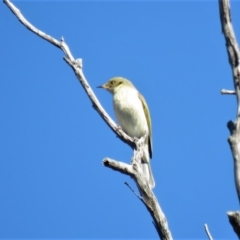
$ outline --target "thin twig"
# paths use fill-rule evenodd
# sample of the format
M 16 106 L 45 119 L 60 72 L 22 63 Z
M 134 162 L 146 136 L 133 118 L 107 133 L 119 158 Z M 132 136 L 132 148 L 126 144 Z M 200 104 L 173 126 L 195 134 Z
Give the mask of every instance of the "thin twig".
M 233 84 L 235 89 L 235 93 L 237 101 L 237 111 L 236 115 L 237 117 L 236 121 L 229 121 L 227 126 L 230 131 L 230 135 L 228 139 L 232 154 L 234 162 L 234 175 L 235 185 L 239 201 L 240 199 L 240 144 L 239 146 L 240 138 L 240 53 L 236 37 L 234 31 L 232 23 L 229 0 L 219 0 L 220 19 L 221 23 L 222 30 L 225 40 L 225 44 L 228 55 L 229 62 L 232 72 L 233 80 Z M 239 239 L 240 235 L 240 218 L 238 212 L 230 212 L 228 214 L 229 220 L 235 232 Z
M 103 108 L 92 90 L 85 77 L 82 70 L 82 59 L 74 59 L 68 46 L 62 37 L 60 41 L 57 40 L 43 32 L 38 29 L 25 19 L 25 18 L 17 8 L 8 0 L 4 0 L 4 2 L 24 26 L 37 35 L 57 47 L 61 49 L 65 54 L 64 59 L 66 62 L 73 70 L 80 83 L 87 94 L 95 110 L 99 113 L 102 118 L 107 124 L 118 136 L 121 140 L 136 150 L 138 154 L 134 154 L 135 159 L 132 165 L 115 161 L 110 159 L 104 159 L 103 164 L 108 167 L 112 169 L 131 176 L 135 181 L 144 199 L 144 203 L 152 217 L 157 231 L 159 235 L 162 240 L 171 240 L 172 238 L 168 225 L 166 218 L 154 194 L 147 183 L 145 176 L 142 175 L 138 165 L 138 157 L 141 156 L 141 145 L 140 148 L 137 140 L 137 142 L 132 138 L 125 134 L 122 129 L 118 127 Z
M 230 90 L 222 89 L 221 92 L 222 95 L 236 95 L 236 92 L 234 90 Z
M 204 224 L 204 228 L 209 239 L 209 240 L 213 240 L 213 239 L 208 228 L 207 224 Z
M 103 164 L 107 167 L 108 167 L 116 171 L 118 171 L 124 174 L 131 176 L 136 183 L 140 193 L 141 193 L 143 200 L 144 201 L 142 201 L 152 217 L 154 222 L 154 225 L 161 239 L 167 240 L 171 240 L 172 238 L 170 230 L 169 231 L 167 220 L 160 206 L 156 197 L 153 192 L 150 188 L 146 180 L 145 176 L 144 176 L 139 168 L 138 160 L 137 158 L 141 157 L 141 152 L 140 154 L 137 148 L 137 154 L 133 157 L 133 161 L 132 165 L 128 165 L 128 164 L 113 160 L 113 159 L 106 158 L 103 160 Z M 141 144 L 137 144 L 137 146 L 141 147 Z
M 240 53 L 237 41 L 232 24 L 231 18 L 230 5 L 229 0 L 219 0 L 219 5 L 221 25 L 223 34 L 225 38 L 225 43 L 228 55 L 229 62 L 232 72 L 233 79 L 233 83 L 237 100 L 237 112 L 236 114 L 237 118 L 230 132 L 230 136 L 228 140 L 232 153 L 234 161 L 234 171 L 235 185 L 239 201 L 240 199 L 240 144 L 239 146 L 240 138 L 240 84 Z
M 139 200 L 143 202 L 144 201 L 142 197 L 137 194 L 130 185 L 126 182 L 124 184 L 128 186 L 129 188 L 135 195 Z

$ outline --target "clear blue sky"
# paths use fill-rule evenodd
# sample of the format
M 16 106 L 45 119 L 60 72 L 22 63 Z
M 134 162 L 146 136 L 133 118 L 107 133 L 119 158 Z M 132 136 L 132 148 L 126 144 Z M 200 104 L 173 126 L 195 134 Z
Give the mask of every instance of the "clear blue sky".
M 229 135 L 226 125 L 228 120 L 235 119 L 236 111 L 236 101 L 234 96 L 220 96 L 221 88 L 233 89 L 232 78 L 220 25 L 218 1 L 143 1 L 113 2 L 107 1 L 95 2 L 81 1 L 67 2 L 55 1 L 35 2 L 15 1 L 16 5 L 30 22 L 43 31 L 58 39 L 63 35 L 75 58 L 83 58 L 84 73 L 104 107 L 114 119 L 111 95 L 104 91 L 95 87 L 115 76 L 122 76 L 130 79 L 145 97 L 150 108 L 153 126 L 153 151 L 152 167 L 156 182 L 155 193 L 167 217 L 174 239 L 206 238 L 203 225 L 207 223 L 214 238 L 236 239 L 226 215 L 227 211 L 240 209 L 235 189 L 233 175 L 233 162 L 227 139 Z M 1 3 L 0 8 L 1 53 L 0 64 L 0 216 L 0 238 L 152 238 L 158 238 L 149 214 L 143 205 L 124 184 L 125 180 L 135 188 L 133 181 L 128 177 L 104 167 L 101 162 L 104 157 L 109 157 L 129 163 L 132 152 L 130 148 L 119 140 L 107 126 L 92 107 L 90 102 L 70 67 L 63 60 L 63 52 L 32 33 L 23 26 L 10 11 L 5 4 Z M 240 1 L 232 1 L 231 4 L 234 27 L 240 44 Z

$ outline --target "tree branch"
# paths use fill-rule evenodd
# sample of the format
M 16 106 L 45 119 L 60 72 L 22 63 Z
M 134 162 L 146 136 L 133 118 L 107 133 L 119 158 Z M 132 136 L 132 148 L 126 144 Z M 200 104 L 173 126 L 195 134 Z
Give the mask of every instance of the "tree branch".
M 137 185 L 142 196 L 142 201 L 151 215 L 154 221 L 154 225 L 161 239 L 172 239 L 171 233 L 169 229 L 168 230 L 168 225 L 167 220 L 158 202 L 156 197 L 153 192 L 150 188 L 144 176 L 139 169 L 139 165 L 134 163 L 131 165 L 113 160 L 108 158 L 107 158 L 103 160 L 103 164 L 108 167 L 114 170 L 130 176 L 134 179 Z
M 87 81 L 83 73 L 82 68 L 82 60 L 80 59 L 75 60 L 69 48 L 62 37 L 60 41 L 57 40 L 38 29 L 29 22 L 26 19 L 21 13 L 19 9 L 14 6 L 9 0 L 4 0 L 4 2 L 10 9 L 22 24 L 35 34 L 59 48 L 63 51 L 65 55 L 64 59 L 74 71 L 78 79 L 93 105 L 94 109 L 99 113 L 102 118 L 107 124 L 118 136 L 121 140 L 133 148 L 134 148 L 134 140 L 126 134 L 124 133 L 122 129 L 119 128 L 103 108 L 92 90 Z
M 131 165 L 118 161 L 108 158 L 105 158 L 103 161 L 103 165 L 114 170 L 129 176 L 133 175 L 133 170 L 131 166 Z
M 213 239 L 208 228 L 207 224 L 204 224 L 204 228 L 208 237 L 209 240 L 213 240 Z
M 143 199 L 142 201 L 154 220 L 154 225 L 161 239 L 169 240 L 172 239 L 171 233 L 168 227 L 167 220 L 159 204 L 156 197 L 153 192 L 150 188 L 145 177 L 142 173 L 140 165 L 143 153 L 144 138 L 146 138 L 146 135 L 139 139 L 140 140 L 136 140 L 136 149 L 133 156 L 131 165 L 124 163 L 120 162 L 107 158 L 103 160 L 103 164 L 108 167 L 114 170 L 130 176 L 135 181 Z
M 237 212 L 229 212 L 231 211 L 227 212 L 227 213 L 229 220 L 230 224 L 232 225 L 233 229 L 237 235 L 240 240 L 240 212 L 236 211 Z
M 234 171 L 235 185 L 239 201 L 240 201 L 240 53 L 237 41 L 235 35 L 231 20 L 230 4 L 228 0 L 219 0 L 220 19 L 221 23 L 222 31 L 224 35 L 225 39 L 228 56 L 229 63 L 231 67 L 232 71 L 233 82 L 235 90 L 227 94 L 235 94 L 237 101 L 237 116 L 235 122 L 231 121 L 228 122 L 227 127 L 229 128 L 230 134 L 228 141 L 232 152 L 234 163 Z M 229 212 L 228 214 L 229 220 L 235 232 L 240 239 L 240 221 L 239 212 Z
M 235 123 L 231 125 L 231 134 L 228 140 L 232 153 L 234 161 L 234 166 L 235 184 L 239 201 L 240 199 L 240 144 L 239 146 L 240 138 L 240 102 L 239 104 L 240 96 L 240 89 L 239 85 L 240 81 L 240 54 L 239 49 L 231 21 L 231 17 L 229 0 L 219 0 L 220 17 L 222 30 L 225 38 L 229 62 L 232 70 L 233 81 L 238 105 L 237 110 L 237 118 Z
M 80 83 L 87 94 L 89 98 L 93 105 L 94 109 L 98 112 L 101 117 L 107 124 L 118 136 L 121 140 L 130 146 L 134 149 L 134 154 L 131 165 L 121 162 L 120 162 L 107 158 L 103 160 L 103 164 L 108 167 L 112 169 L 128 175 L 134 179 L 143 198 L 143 202 L 146 207 L 151 215 L 153 219 L 155 227 L 159 235 L 162 240 L 171 240 L 172 238 L 171 233 L 168 227 L 168 223 L 154 194 L 147 183 L 145 176 L 143 175 L 139 166 L 141 164 L 141 160 L 143 152 L 143 141 L 146 136 L 138 140 L 134 139 L 130 137 L 122 131 L 122 129 L 118 127 L 103 108 L 92 90 L 85 77 L 82 70 L 82 59 L 77 59 L 75 60 L 69 48 L 62 37 L 60 41 L 59 41 L 50 36 L 36 28 L 29 22 L 25 18 L 17 8 L 8 0 L 3 0 L 4 2 L 10 9 L 22 24 L 35 34 L 59 48 L 65 53 L 64 59 L 66 62 L 73 70 Z
M 138 199 L 144 203 L 143 198 L 137 194 L 127 182 L 125 182 L 125 185 L 129 187 L 129 188 L 135 195 Z
M 222 89 L 221 92 L 222 95 L 236 95 L 236 92 L 232 90 L 230 90 Z

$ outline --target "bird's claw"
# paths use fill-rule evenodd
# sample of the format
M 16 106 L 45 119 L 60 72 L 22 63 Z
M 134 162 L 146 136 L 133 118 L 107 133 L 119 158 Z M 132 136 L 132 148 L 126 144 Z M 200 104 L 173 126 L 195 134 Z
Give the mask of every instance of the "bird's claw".
M 137 144 L 139 140 L 137 137 L 133 137 L 133 140 L 135 144 Z

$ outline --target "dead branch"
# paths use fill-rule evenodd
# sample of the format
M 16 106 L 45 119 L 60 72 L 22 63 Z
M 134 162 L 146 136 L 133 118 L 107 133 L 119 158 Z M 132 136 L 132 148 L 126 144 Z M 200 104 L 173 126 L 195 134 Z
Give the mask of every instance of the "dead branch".
M 240 212 L 236 211 L 237 212 L 229 212 L 231 211 L 227 212 L 227 213 L 229 220 L 230 224 L 232 225 L 233 229 L 237 235 L 240 240 Z
M 228 56 L 229 63 L 232 70 L 233 83 L 235 90 L 227 94 L 235 94 L 237 101 L 237 111 L 236 115 L 237 115 L 235 122 L 229 121 L 227 125 L 230 132 L 230 135 L 228 139 L 229 144 L 232 152 L 234 163 L 234 171 L 235 185 L 239 201 L 240 199 L 240 140 L 240 82 L 240 53 L 238 45 L 232 24 L 231 18 L 230 5 L 229 0 L 219 0 L 220 19 L 221 23 L 222 31 L 225 39 Z M 239 236 L 240 230 L 239 217 L 239 212 L 231 212 L 230 214 L 228 213 L 230 223 L 231 223 L 235 232 Z M 237 222 L 235 216 L 238 216 Z
M 213 240 L 213 239 L 208 228 L 208 225 L 206 224 L 204 224 L 204 228 L 208 237 L 209 240 Z
M 236 92 L 232 90 L 230 90 L 222 89 L 221 92 L 222 95 L 236 95 Z
M 145 178 L 142 174 L 139 165 L 141 157 L 142 152 L 141 139 L 137 141 L 130 137 L 122 131 L 122 129 L 118 127 L 103 108 L 92 90 L 85 77 L 82 70 L 82 59 L 74 59 L 69 48 L 62 37 L 60 41 L 55 39 L 51 36 L 41 31 L 31 24 L 12 3 L 8 0 L 4 0 L 4 2 L 23 25 L 31 31 L 40 37 L 57 47 L 61 49 L 65 53 L 64 59 L 68 65 L 72 68 L 81 85 L 85 91 L 93 105 L 94 109 L 98 112 L 101 117 L 112 130 L 113 132 L 117 134 L 120 139 L 134 149 L 134 154 L 131 165 L 109 159 L 104 159 L 103 164 L 108 167 L 112 169 L 128 175 L 134 179 L 143 198 L 143 202 L 146 207 L 153 218 L 154 224 L 157 231 L 161 239 L 166 240 L 171 240 L 172 238 L 170 230 L 169 230 L 167 221 L 163 212 L 162 211 L 157 199 L 152 191 L 149 187 Z
M 103 108 L 92 90 L 87 81 L 83 73 L 82 68 L 82 60 L 80 59 L 75 60 L 68 46 L 65 42 L 63 38 L 63 36 L 60 41 L 59 41 L 55 39 L 51 36 L 38 29 L 34 26 L 28 21 L 26 19 L 21 13 L 19 9 L 14 6 L 9 0 L 4 0 L 4 2 L 10 9 L 22 24 L 35 34 L 59 48 L 63 51 L 65 55 L 64 59 L 74 71 L 78 79 L 93 105 L 94 109 L 99 113 L 102 118 L 107 124 L 118 136 L 121 140 L 133 148 L 134 147 L 134 143 L 133 139 L 123 132 L 115 123 Z
M 154 225 L 161 239 L 172 239 L 171 233 L 168 227 L 167 220 L 160 206 L 156 197 L 153 192 L 150 188 L 147 182 L 145 177 L 142 173 L 140 169 L 141 160 L 142 156 L 142 144 L 143 146 L 145 136 L 139 140 L 137 144 L 137 148 L 135 152 L 132 160 L 132 164 L 130 165 L 110 159 L 104 159 L 103 164 L 108 167 L 125 174 L 133 178 L 137 185 L 142 197 L 142 201 L 154 220 Z

